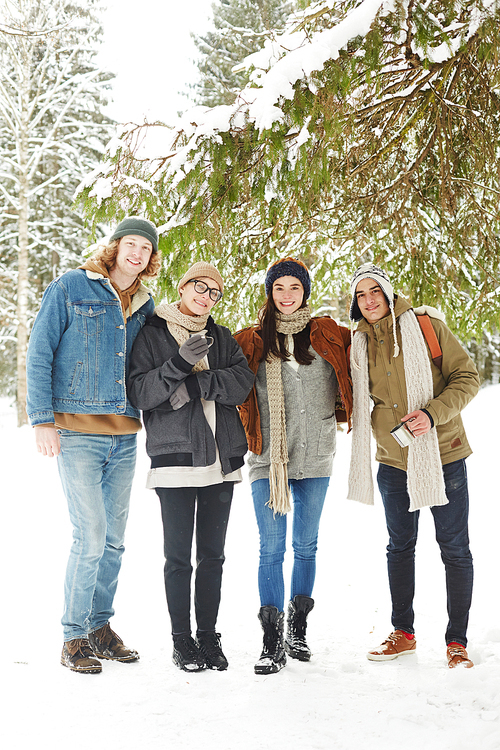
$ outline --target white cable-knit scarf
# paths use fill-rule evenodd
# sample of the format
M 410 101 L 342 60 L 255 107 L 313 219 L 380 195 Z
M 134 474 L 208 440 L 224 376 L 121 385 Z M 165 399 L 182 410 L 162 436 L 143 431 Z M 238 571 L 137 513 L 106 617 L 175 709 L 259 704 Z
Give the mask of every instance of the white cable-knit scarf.
M 354 338 L 351 354 L 353 385 L 353 437 L 349 477 L 348 498 L 367 504 L 373 504 L 373 482 L 371 466 L 371 432 L 367 335 L 358 333 Z M 436 430 L 432 429 L 427 433 L 414 439 L 408 448 L 407 485 L 410 498 L 410 512 L 421 508 L 447 504 L 442 467 Z M 408 413 L 424 408 L 433 397 L 433 385 L 431 368 L 426 344 L 414 312 L 410 309 L 399 317 L 407 394 Z
M 270 354 L 266 363 L 267 390 L 270 415 L 270 498 L 267 504 L 276 513 L 285 514 L 291 510 L 290 497 L 290 490 L 288 485 L 287 466 L 289 458 L 288 454 L 286 432 L 286 419 L 281 369 L 282 363 L 281 359 Z M 278 332 L 287 335 L 293 335 L 303 330 L 310 321 L 311 315 L 308 305 L 289 315 L 283 315 L 276 311 L 276 327 Z

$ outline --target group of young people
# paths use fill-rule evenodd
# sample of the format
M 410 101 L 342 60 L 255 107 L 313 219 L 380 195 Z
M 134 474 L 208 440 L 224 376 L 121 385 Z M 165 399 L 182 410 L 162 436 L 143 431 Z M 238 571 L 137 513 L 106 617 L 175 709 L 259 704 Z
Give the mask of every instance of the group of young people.
M 314 605 L 313 593 L 319 525 L 332 470 L 338 422 L 353 425 L 349 498 L 373 504 L 370 432 L 377 440 L 378 484 L 385 510 L 389 539 L 387 555 L 394 632 L 366 656 L 375 662 L 416 652 L 413 605 L 415 573 L 414 562 L 420 508 L 431 507 L 446 573 L 448 624 L 445 635 L 448 666 L 473 666 L 466 650 L 473 573 L 468 534 L 468 495 L 465 459 L 471 452 L 459 414 L 480 388 L 478 374 L 468 355 L 433 308 L 415 309 L 394 291 L 386 272 L 371 263 L 361 266 L 352 277 L 350 319 L 358 324 L 356 333 L 327 317 L 313 317 L 307 302 L 312 289 L 308 269 L 299 259 L 288 257 L 271 264 L 265 276 L 265 302 L 254 325 L 234 334 L 213 320 L 212 309 L 223 304 L 224 281 L 214 264 L 197 261 L 178 282 L 178 300 L 155 305 L 141 279 L 155 276 L 161 267 L 156 226 L 135 215 L 120 221 L 109 242 L 81 266 L 55 279 L 46 290 L 30 338 L 27 363 L 28 387 L 27 409 L 39 453 L 56 457 L 73 527 L 73 542 L 66 572 L 61 663 L 76 673 L 101 673 L 103 659 L 131 662 L 140 658 L 109 626 L 121 562 L 141 410 L 150 465 L 146 484 L 159 498 L 164 535 L 165 589 L 172 630 L 174 663 L 183 671 L 224 670 L 229 666 L 217 628 L 226 535 L 235 482 L 241 482 L 245 455 L 260 540 L 258 583 L 263 644 L 254 673 L 272 674 L 284 668 L 287 657 L 307 662 L 312 654 L 306 639 L 307 619 Z M 288 513 L 292 520 L 293 566 L 288 598 L 283 573 Z M 437 357 L 419 320 L 426 317 L 441 355 Z M 194 638 L 192 627 L 192 541 L 197 545 L 194 581 Z M 410 445 L 402 445 L 390 433 L 400 423 Z

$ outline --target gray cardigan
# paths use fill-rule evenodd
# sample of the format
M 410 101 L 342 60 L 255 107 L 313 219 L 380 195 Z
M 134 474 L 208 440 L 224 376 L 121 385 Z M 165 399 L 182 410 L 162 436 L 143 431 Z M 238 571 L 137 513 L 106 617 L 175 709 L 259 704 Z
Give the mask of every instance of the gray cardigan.
M 153 457 L 152 466 L 178 465 L 209 466 L 216 461 L 216 439 L 223 473 L 227 475 L 241 466 L 248 446 L 236 406 L 245 400 L 253 385 L 254 377 L 240 348 L 228 329 L 216 324 L 210 316 L 207 323 L 208 334 L 215 339 L 208 353 L 209 369 L 192 374 L 192 368 L 179 354 L 179 346 L 168 330 L 166 321 L 154 315 L 138 335 L 130 357 L 130 370 L 127 384 L 129 399 L 137 408 L 142 409 L 147 436 L 146 447 L 149 456 Z M 172 410 L 169 399 L 181 382 L 185 382 L 191 400 L 178 410 Z M 215 440 L 204 414 L 201 399 L 216 401 L 216 429 Z
M 287 442 L 289 461 L 287 468 L 288 479 L 297 479 L 327 477 L 331 475 L 336 443 L 336 428 L 335 405 L 338 386 L 335 371 L 329 363 L 310 349 L 315 358 L 310 365 L 299 365 L 297 370 L 284 361 L 281 367 L 285 406 Z M 250 453 L 248 461 L 250 482 L 269 477 L 270 459 L 270 445 L 269 432 L 270 424 L 265 363 L 260 363 L 256 379 L 256 389 L 261 422 L 263 448 L 261 456 Z

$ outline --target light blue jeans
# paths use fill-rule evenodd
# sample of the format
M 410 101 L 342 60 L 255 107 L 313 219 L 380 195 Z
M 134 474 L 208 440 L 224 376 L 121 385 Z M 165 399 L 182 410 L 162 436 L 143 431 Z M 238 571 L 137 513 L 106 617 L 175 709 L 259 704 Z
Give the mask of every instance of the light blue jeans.
M 322 477 L 297 480 L 289 480 L 293 501 L 292 545 L 294 553 L 291 586 L 291 600 L 297 595 L 311 596 L 314 584 L 316 569 L 316 556 L 319 525 L 330 477 Z M 283 612 L 285 594 L 284 587 L 283 564 L 286 547 L 287 515 L 276 515 L 267 505 L 270 493 L 268 479 L 258 479 L 251 484 L 251 488 L 260 537 L 260 555 L 258 575 L 258 582 L 261 606 L 273 605 Z
M 129 501 L 136 460 L 136 435 L 112 436 L 80 433 L 66 430 L 59 430 L 62 451 L 58 457 L 58 469 L 68 504 L 70 517 L 73 527 L 73 541 L 67 566 L 64 590 L 65 606 L 62 621 L 65 641 L 83 637 L 107 623 L 114 613 L 113 605 L 124 548 L 124 537 L 129 508 Z

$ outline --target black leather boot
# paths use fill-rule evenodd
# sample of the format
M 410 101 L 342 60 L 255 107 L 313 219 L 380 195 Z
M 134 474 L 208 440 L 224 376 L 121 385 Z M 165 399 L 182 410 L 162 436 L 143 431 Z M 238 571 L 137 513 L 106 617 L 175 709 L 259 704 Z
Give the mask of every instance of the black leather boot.
M 286 664 L 286 655 L 284 649 L 283 637 L 284 623 L 284 612 L 279 612 L 277 608 L 273 606 L 264 606 L 260 608 L 258 616 L 264 632 L 263 641 L 263 649 L 259 661 L 255 664 L 254 671 L 257 674 L 271 674 L 280 671 Z
M 309 661 L 311 657 L 311 652 L 306 642 L 307 616 L 314 606 L 314 601 L 311 597 L 300 595 L 296 595 L 293 600 L 289 602 L 288 609 L 287 632 L 284 646 L 287 653 L 290 657 L 303 661 Z

